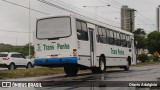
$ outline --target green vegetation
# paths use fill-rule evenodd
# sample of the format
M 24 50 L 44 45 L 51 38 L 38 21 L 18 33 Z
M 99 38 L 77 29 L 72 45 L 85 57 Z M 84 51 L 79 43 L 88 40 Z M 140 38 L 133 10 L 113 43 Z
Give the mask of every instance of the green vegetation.
M 134 37 L 136 42 L 137 40 L 137 44 L 135 44 L 135 46 L 137 50 L 142 49 L 148 49 L 149 51 L 149 53 L 153 54 L 157 51 L 159 54 L 160 52 L 160 32 L 154 31 L 148 34 L 146 38 L 146 34 L 144 30 L 140 28 L 138 28 L 138 29 L 134 31 Z
M 46 76 L 50 75 L 63 74 L 64 74 L 64 68 L 62 67 L 56 67 L 52 68 L 46 67 L 34 67 L 36 68 L 27 69 L 23 69 L 9 70 L 1 70 L 0 73 L 0 79 L 9 79 L 13 78 L 11 79 L 16 78 L 20 78 L 35 77 Z M 91 70 L 86 69 L 88 70 L 79 70 L 79 72 L 87 72 L 85 71 L 89 72 Z
M 43 76 L 56 74 L 60 73 L 64 73 L 63 68 L 54 68 L 40 67 L 36 67 L 38 68 L 24 69 L 10 70 L 4 70 L 0 72 L 0 79 L 13 78 L 19 78 L 28 77 L 32 77 Z
M 23 46 L 14 46 L 9 44 L 5 44 L 1 43 L 0 46 L 0 52 L 17 52 L 21 53 L 26 56 L 28 56 L 29 50 L 29 44 L 27 44 Z M 35 54 L 34 53 L 34 48 L 32 44 L 31 45 L 31 55 Z
M 144 54 L 139 54 L 137 59 L 141 61 L 142 63 L 148 61 L 149 60 L 149 56 L 148 58 L 147 54 L 142 53 Z
M 144 30 L 140 28 L 139 28 L 135 31 L 134 32 L 134 38 L 136 42 L 137 40 L 137 44 L 135 44 L 135 46 L 137 50 L 140 49 L 145 49 L 147 45 L 146 41 L 148 40 L 145 38 L 145 36 L 146 34 Z
M 156 65 L 160 63 L 157 61 L 146 61 L 148 62 L 140 63 L 139 63 L 134 66 L 143 66 L 152 65 Z
M 141 61 L 142 62 L 146 62 L 148 60 L 158 61 L 159 60 L 160 46 L 160 38 L 159 40 L 160 36 L 160 32 L 154 31 L 150 33 L 146 36 L 146 34 L 144 30 L 140 28 L 138 28 L 138 29 L 134 31 L 134 35 L 135 41 L 137 41 L 137 43 L 135 45 L 135 46 L 137 50 L 137 59 Z M 138 51 L 141 49 L 142 50 L 147 49 L 151 55 L 155 55 L 153 56 L 152 56 L 146 57 L 148 56 L 144 54 L 138 55 Z M 158 54 L 155 54 L 156 51 Z
M 0 79 L 14 78 L 18 78 L 31 77 L 43 76 L 56 74 L 60 73 L 64 73 L 63 68 L 54 68 L 40 67 L 35 67 L 37 68 L 26 69 L 22 69 L 12 70 L 8 70 L 0 71 Z
M 152 54 L 157 51 L 159 54 L 160 52 L 160 32 L 154 31 L 155 32 L 150 32 L 152 33 L 148 34 L 147 38 L 148 36 L 147 43 L 149 52 Z

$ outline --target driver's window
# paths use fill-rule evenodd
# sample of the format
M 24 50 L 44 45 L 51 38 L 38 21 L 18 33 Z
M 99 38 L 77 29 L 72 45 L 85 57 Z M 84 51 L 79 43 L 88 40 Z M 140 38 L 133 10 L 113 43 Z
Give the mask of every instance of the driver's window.
M 77 34 L 77 38 L 80 40 L 88 41 L 88 33 L 87 26 L 86 22 L 82 21 L 78 21 L 80 20 L 76 21 Z

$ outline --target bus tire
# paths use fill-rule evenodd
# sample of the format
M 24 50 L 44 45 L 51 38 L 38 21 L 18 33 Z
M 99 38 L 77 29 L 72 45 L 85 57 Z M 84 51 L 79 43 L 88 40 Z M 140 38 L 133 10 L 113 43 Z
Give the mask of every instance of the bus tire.
M 93 74 L 101 73 L 98 71 L 100 71 L 98 67 L 92 67 L 91 70 Z
M 104 56 L 101 56 L 99 60 L 99 71 L 100 73 L 104 73 L 106 70 L 106 62 Z
M 127 64 L 128 65 L 124 66 L 124 71 L 129 71 L 130 66 L 131 64 L 131 60 L 128 56 L 127 63 Z
M 92 73 L 97 74 L 98 73 L 102 73 L 106 71 L 106 64 L 105 59 L 102 55 L 99 59 L 99 67 L 92 67 L 91 69 Z
M 68 64 L 70 65 L 65 65 L 64 67 L 64 71 L 67 75 L 68 76 L 76 76 L 78 72 L 78 68 L 76 64 Z

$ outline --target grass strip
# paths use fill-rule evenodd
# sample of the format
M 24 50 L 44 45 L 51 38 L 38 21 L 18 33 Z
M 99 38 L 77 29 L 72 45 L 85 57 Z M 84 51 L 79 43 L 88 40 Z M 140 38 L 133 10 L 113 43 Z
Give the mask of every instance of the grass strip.
M 155 65 L 160 64 L 160 62 L 158 61 L 147 61 L 149 62 L 139 63 L 138 63 L 135 65 L 133 66 L 142 66 Z
M 16 78 L 33 77 L 44 76 L 48 75 L 52 75 L 61 73 L 65 73 L 64 72 L 63 68 L 55 68 L 41 67 L 34 67 L 36 68 L 27 69 L 23 69 L 9 70 L 4 70 L 0 71 L 0 79 Z

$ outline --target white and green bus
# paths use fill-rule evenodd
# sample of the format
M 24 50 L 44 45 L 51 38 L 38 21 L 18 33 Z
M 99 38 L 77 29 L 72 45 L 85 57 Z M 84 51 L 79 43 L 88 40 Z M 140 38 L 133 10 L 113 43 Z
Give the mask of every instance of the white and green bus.
M 77 74 L 78 70 L 79 69 L 90 68 L 93 73 L 105 72 L 107 66 L 108 67 L 117 67 L 124 68 L 125 71 L 129 70 L 129 66 L 135 64 L 136 64 L 136 59 L 134 45 L 134 37 L 132 33 L 122 30 L 119 28 L 114 27 L 107 24 L 81 15 L 73 14 L 66 14 L 64 15 L 59 15 L 48 17 L 37 19 L 36 28 L 36 32 L 34 36 L 35 53 L 36 58 L 34 63 L 38 66 L 44 66 L 48 67 L 63 66 L 64 70 L 67 75 L 73 75 Z

